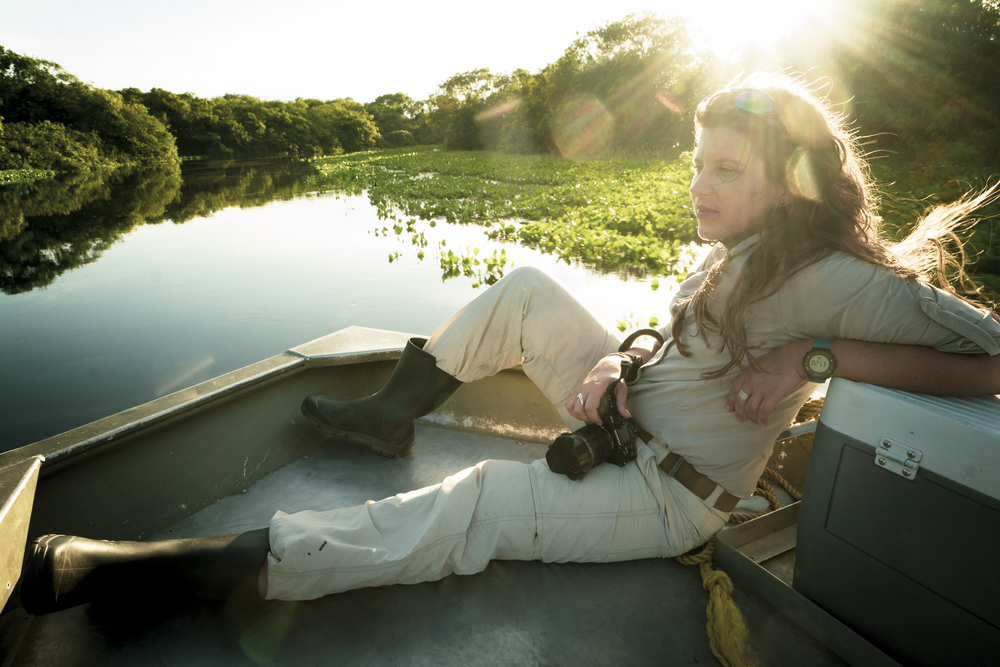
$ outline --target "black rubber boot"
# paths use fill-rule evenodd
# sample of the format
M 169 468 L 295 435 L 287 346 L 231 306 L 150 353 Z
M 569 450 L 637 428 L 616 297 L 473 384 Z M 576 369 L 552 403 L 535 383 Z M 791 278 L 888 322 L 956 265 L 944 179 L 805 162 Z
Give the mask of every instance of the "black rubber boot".
M 212 537 L 148 542 L 106 541 L 63 535 L 48 535 L 38 538 L 27 551 L 22 572 L 20 599 L 22 607 L 30 614 L 47 614 L 90 602 L 198 599 L 223 600 L 234 594 L 259 590 L 259 576 L 269 550 L 268 528 L 248 532 Z
M 434 356 L 422 350 L 426 339 L 412 338 L 408 342 L 392 374 L 383 388 L 372 396 L 348 401 L 332 400 L 320 395 L 310 395 L 300 406 L 304 416 L 328 434 L 365 445 L 380 455 L 393 458 L 409 455 L 414 443 L 414 420 L 429 413 L 441 405 L 463 382 L 437 368 Z

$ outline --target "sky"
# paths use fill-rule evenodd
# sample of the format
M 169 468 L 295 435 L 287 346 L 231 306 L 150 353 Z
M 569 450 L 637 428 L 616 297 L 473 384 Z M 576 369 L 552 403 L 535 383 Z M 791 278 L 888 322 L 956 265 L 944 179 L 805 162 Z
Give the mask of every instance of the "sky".
M 85 82 L 110 90 L 132 87 L 145 91 L 154 87 L 208 98 L 234 92 L 266 99 L 314 98 L 323 100 L 347 97 L 366 103 L 383 94 L 403 92 L 415 99 L 426 99 L 452 74 L 485 67 L 498 74 L 521 68 L 533 72 L 558 59 L 577 36 L 630 13 L 648 10 L 665 15 L 685 12 L 705 26 L 723 44 L 752 35 L 763 36 L 782 26 L 775 17 L 790 15 L 792 7 L 817 4 L 798 0 L 760 0 L 752 5 L 734 0 L 603 0 L 506 0 L 492 3 L 479 0 L 430 0 L 421 3 L 392 0 L 289 0 L 262 2 L 255 0 L 176 0 L 154 3 L 147 0 L 0 0 L 0 45 L 17 53 L 52 61 Z

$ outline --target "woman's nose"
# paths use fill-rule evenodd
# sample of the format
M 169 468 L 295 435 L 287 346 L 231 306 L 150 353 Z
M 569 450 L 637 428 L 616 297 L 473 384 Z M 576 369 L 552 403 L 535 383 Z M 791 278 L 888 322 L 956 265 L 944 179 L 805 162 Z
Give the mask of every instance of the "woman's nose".
M 689 189 L 690 194 L 694 196 L 707 194 L 711 189 L 710 187 L 704 171 L 695 174 L 692 179 Z

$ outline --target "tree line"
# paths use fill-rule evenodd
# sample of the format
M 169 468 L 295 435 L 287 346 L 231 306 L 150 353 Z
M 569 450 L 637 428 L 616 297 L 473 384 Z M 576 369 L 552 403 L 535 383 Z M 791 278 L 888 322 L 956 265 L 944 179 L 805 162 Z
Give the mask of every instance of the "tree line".
M 56 64 L 0 49 L 0 169 L 44 169 L 76 171 L 192 156 L 235 158 L 288 155 L 315 156 L 418 144 L 442 143 L 451 150 L 489 149 L 515 153 L 557 152 L 570 157 L 637 153 L 671 156 L 693 145 L 693 114 L 699 100 L 737 73 L 775 63 L 772 53 L 765 62 L 750 48 L 737 63 L 724 62 L 700 46 L 685 20 L 646 13 L 611 22 L 577 38 L 558 60 L 533 73 L 521 69 L 505 75 L 479 69 L 450 76 L 428 100 L 414 100 L 402 93 L 386 94 L 367 104 L 350 99 L 267 101 L 239 94 L 208 99 L 158 89 L 109 91 L 84 84 Z M 997 131 L 1000 89 L 992 80 L 1000 64 L 1000 5 L 993 0 L 844 0 L 851 25 L 818 24 L 804 28 L 783 43 L 779 60 L 794 70 L 830 73 L 859 133 L 879 136 L 879 147 L 914 153 L 936 151 L 945 142 L 966 146 L 969 159 L 992 165 L 1000 155 L 1000 135 Z
M 0 47 L 0 170 L 27 169 L 49 169 L 62 172 L 107 168 L 156 160 L 177 160 L 177 151 L 174 138 L 163 124 L 151 116 L 144 106 L 126 100 L 119 94 L 85 84 L 54 63 L 21 55 Z

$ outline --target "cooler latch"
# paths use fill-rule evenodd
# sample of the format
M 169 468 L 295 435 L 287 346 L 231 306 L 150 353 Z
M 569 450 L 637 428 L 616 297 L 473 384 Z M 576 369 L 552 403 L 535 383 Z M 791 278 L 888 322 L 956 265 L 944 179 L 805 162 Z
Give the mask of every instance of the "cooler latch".
M 886 438 L 882 438 L 875 452 L 875 464 L 911 481 L 915 478 L 922 456 L 922 452 L 916 449 Z

